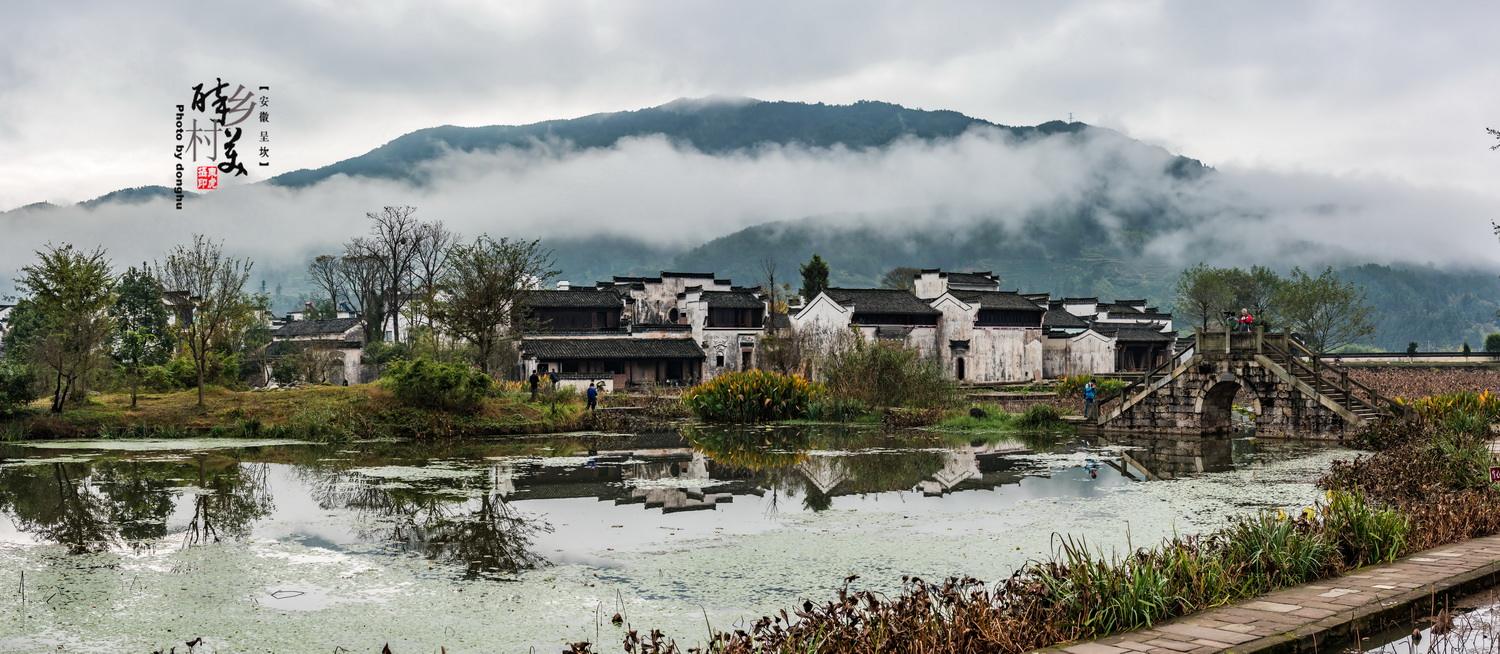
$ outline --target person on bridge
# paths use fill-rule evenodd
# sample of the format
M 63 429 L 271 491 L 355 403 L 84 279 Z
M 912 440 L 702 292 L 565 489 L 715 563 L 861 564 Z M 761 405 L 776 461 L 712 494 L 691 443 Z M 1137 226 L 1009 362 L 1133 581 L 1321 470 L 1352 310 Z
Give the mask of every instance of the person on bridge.
M 1237 320 L 1239 331 L 1247 333 L 1252 331 L 1255 320 L 1254 316 L 1249 312 L 1248 308 L 1243 307 Z

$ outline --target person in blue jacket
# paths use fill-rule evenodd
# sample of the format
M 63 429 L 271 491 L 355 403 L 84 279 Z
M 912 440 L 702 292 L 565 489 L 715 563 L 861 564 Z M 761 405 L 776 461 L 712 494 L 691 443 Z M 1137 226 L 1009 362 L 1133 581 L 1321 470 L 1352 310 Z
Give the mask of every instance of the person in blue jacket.
M 1097 409 L 1096 401 L 1097 391 L 1097 387 L 1092 379 L 1085 384 L 1083 391 L 1083 395 L 1085 402 L 1085 418 L 1092 419 L 1096 417 L 1095 413 Z
M 595 410 L 597 405 L 598 388 L 596 383 L 591 382 L 588 386 L 586 393 L 587 399 L 587 408 L 591 411 Z

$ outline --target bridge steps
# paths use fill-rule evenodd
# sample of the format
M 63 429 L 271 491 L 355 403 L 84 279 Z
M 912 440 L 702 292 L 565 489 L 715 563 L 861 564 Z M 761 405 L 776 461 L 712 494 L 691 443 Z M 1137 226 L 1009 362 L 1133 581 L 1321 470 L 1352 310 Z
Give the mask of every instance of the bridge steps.
M 1332 434 L 1355 428 L 1395 415 L 1402 408 L 1349 376 L 1347 369 L 1329 363 L 1290 334 L 1244 333 L 1220 333 L 1199 334 L 1192 346 L 1145 373 L 1116 396 L 1102 400 L 1097 424 L 1101 429 L 1217 433 L 1229 428 L 1228 413 L 1236 389 L 1252 388 L 1262 409 L 1256 424 L 1268 430 L 1299 434 Z M 1225 387 L 1227 381 L 1238 386 Z

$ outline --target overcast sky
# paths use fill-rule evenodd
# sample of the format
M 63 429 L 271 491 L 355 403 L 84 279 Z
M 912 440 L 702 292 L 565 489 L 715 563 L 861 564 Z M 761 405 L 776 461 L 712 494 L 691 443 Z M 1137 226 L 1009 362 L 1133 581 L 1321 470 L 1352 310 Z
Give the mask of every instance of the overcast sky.
M 951 109 L 1005 124 L 1030 124 L 1067 117 L 1112 128 L 1224 168 L 1336 175 L 1491 193 L 1500 174 L 1500 153 L 1489 152 L 1483 127 L 1500 123 L 1500 3 L 1245 2 L 1028 3 L 792 2 L 368 2 L 262 0 L 236 3 L 5 2 L 0 8 L 0 209 L 41 200 L 76 201 L 129 185 L 169 184 L 172 105 L 186 100 L 191 84 L 214 77 L 272 86 L 274 174 L 357 155 L 411 130 L 442 124 L 514 124 L 655 105 L 683 96 L 727 95 L 837 103 L 873 98 L 928 109 Z

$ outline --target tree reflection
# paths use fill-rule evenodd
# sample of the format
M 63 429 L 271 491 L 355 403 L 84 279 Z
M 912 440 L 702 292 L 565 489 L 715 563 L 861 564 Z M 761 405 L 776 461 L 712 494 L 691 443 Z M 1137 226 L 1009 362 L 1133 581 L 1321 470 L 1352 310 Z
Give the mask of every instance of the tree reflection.
M 361 536 L 391 543 L 402 551 L 419 553 L 430 559 L 462 564 L 464 578 L 499 578 L 547 564 L 545 558 L 530 550 L 536 534 L 552 531 L 550 525 L 515 511 L 505 499 L 492 473 L 479 478 L 432 480 L 394 484 L 355 473 L 308 470 L 320 478 L 312 483 L 315 499 L 324 509 L 347 508 L 376 518 Z M 453 500 L 454 491 L 473 497 L 467 500 Z
M 26 466 L 7 470 L 0 482 L 0 508 L 7 506 L 13 514 L 18 528 L 39 538 L 65 545 L 71 553 L 80 554 L 107 550 L 118 541 L 118 531 L 110 520 L 109 504 L 87 480 L 87 466 L 59 463 L 44 466 Z
M 134 461 L 120 462 L 98 462 L 93 465 L 91 476 L 109 499 L 109 520 L 117 526 L 120 538 L 137 551 L 147 548 L 152 542 L 167 535 L 167 519 L 175 505 L 177 494 L 174 490 L 175 482 L 165 473 L 168 469 L 160 465 L 144 465 Z
M 207 457 L 201 455 L 196 458 L 196 489 L 192 498 L 193 514 L 184 533 L 184 546 L 188 547 L 217 542 L 226 537 L 243 539 L 254 521 L 269 514 L 274 507 L 268 483 L 269 464 L 241 464 L 237 462 L 210 467 Z

